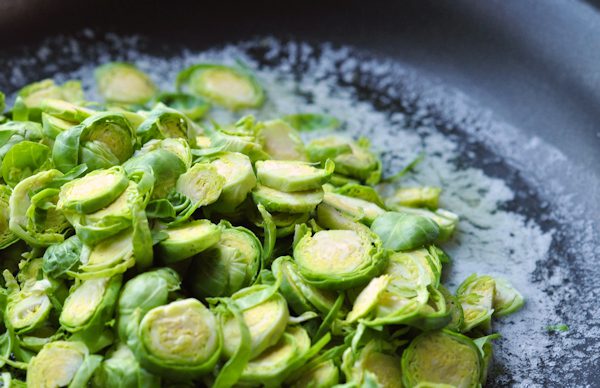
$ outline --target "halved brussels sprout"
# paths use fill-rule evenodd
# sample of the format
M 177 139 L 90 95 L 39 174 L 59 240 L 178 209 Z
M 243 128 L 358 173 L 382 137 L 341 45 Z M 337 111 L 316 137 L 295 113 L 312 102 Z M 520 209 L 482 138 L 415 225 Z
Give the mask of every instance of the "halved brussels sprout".
M 447 288 L 440 284 L 438 287 L 438 289 L 445 299 L 447 307 L 450 313 L 451 320 L 445 328 L 456 332 L 461 332 L 464 322 L 464 316 L 462 307 L 457 297 L 452 294 Z
M 27 387 L 84 387 L 92 376 L 94 372 L 101 362 L 102 357 L 97 355 L 90 355 L 86 346 L 82 342 L 60 341 L 47 343 L 41 350 L 30 362 L 27 372 Z
M 324 195 L 323 203 L 333 207 L 349 215 L 354 219 L 358 221 L 362 221 L 367 224 L 371 224 L 378 217 L 386 213 L 384 209 L 372 202 L 361 199 L 326 191 Z
M 459 216 L 456 214 L 444 209 L 438 209 L 434 212 L 426 209 L 420 209 L 401 206 L 391 206 L 391 208 L 398 212 L 428 218 L 435 222 L 439 228 L 439 234 L 435 241 L 439 243 L 445 242 L 452 236 L 455 231 L 459 221 Z
M 207 64 L 199 64 L 190 67 L 182 71 L 177 78 L 177 86 L 179 90 L 186 90 L 193 94 L 201 96 L 216 104 L 221 105 L 233 110 L 259 107 L 264 102 L 264 92 L 253 76 L 244 70 L 221 65 Z
M 156 247 L 158 253 L 163 262 L 168 263 L 174 263 L 191 257 L 209 248 L 218 243 L 221 237 L 221 229 L 216 225 L 207 220 L 199 220 L 162 230 L 167 235 L 166 239 L 162 240 Z
M 220 357 L 222 344 L 222 335 L 215 317 L 202 303 L 195 299 L 183 299 L 166 305 L 153 308 L 144 315 L 139 324 L 128 327 L 128 338 L 127 343 L 142 367 L 153 373 L 176 381 L 197 378 L 211 371 Z
M 277 343 L 284 332 L 288 322 L 289 317 L 289 313 L 286 301 L 279 293 L 275 292 L 262 301 L 261 298 L 267 286 L 258 285 L 237 291 L 232 297 L 233 301 L 238 300 L 243 298 L 247 300 L 257 298 L 259 302 L 243 308 L 242 307 L 243 318 L 250 332 L 251 342 L 251 359 L 259 355 L 269 347 Z M 241 337 L 239 326 L 235 319 L 231 316 L 226 316 L 221 324 L 224 337 L 223 352 L 224 356 L 228 357 L 232 357 L 239 345 Z
M 307 161 L 306 151 L 302 140 L 296 130 L 282 120 L 273 120 L 262 123 L 264 124 L 260 129 L 258 136 L 264 150 L 272 159 L 279 160 L 284 160 Z
M 482 362 L 479 350 L 470 338 L 450 331 L 443 330 L 424 333 L 415 338 L 403 353 L 402 358 L 402 377 L 404 385 L 408 387 L 421 386 L 435 386 L 470 387 L 475 388 L 480 386 L 480 381 Z
M 391 281 L 391 275 L 381 275 L 381 276 L 373 278 L 363 290 L 357 296 L 353 304 L 353 308 L 346 317 L 346 321 L 351 323 L 365 316 L 369 313 L 376 307 L 381 294 L 386 290 Z
M 220 239 L 216 245 L 194 257 L 191 267 L 188 272 L 188 282 L 193 293 L 197 298 L 228 296 L 251 284 L 256 277 L 261 266 L 262 246 L 257 237 L 248 229 L 241 227 L 234 227 L 222 222 L 223 228 L 220 234 Z
M 304 374 L 291 384 L 291 388 L 327 388 L 335 386 L 339 383 L 339 369 L 331 359 L 320 363 L 308 370 Z
M 137 127 L 136 132 L 139 139 L 142 144 L 154 139 L 177 138 L 182 138 L 192 140 L 194 139 L 193 129 L 193 125 L 185 115 L 178 111 L 168 107 L 159 102 L 153 109 L 142 123 Z
M 0 161 L 13 146 L 25 140 L 33 142 L 38 142 L 42 140 L 43 134 L 42 128 L 38 123 L 26 121 L 21 122 L 12 121 L 0 124 Z
M 430 209 L 437 209 L 438 205 L 439 197 L 441 193 L 441 188 L 437 187 L 423 186 L 425 187 L 409 187 L 397 189 L 392 197 L 388 198 L 387 202 L 390 207 L 398 206 L 415 207 L 417 208 L 422 207 L 426 207 Z
M 337 129 L 341 124 L 337 118 L 327 114 L 305 113 L 300 113 L 298 114 L 292 114 L 284 116 L 283 120 L 299 131 L 332 130 Z
M 101 241 L 96 245 L 91 247 L 84 244 L 81 255 L 81 264 L 77 273 L 69 273 L 73 276 L 83 279 L 87 279 L 103 277 L 108 277 L 125 272 L 129 268 L 135 264 L 136 259 L 134 256 L 134 234 L 131 228 L 123 231 L 116 235 Z
M 30 332 L 44 325 L 50 314 L 53 307 L 50 298 L 48 294 L 52 286 L 47 279 L 35 281 L 31 284 L 24 284 L 20 290 L 14 278 L 6 277 L 11 274 L 5 270 L 4 276 L 10 291 L 7 298 L 5 316 L 5 324 L 10 327 L 16 334 L 22 334 Z
M 495 289 L 493 301 L 493 305 L 494 311 L 493 315 L 499 317 L 509 315 L 519 310 L 524 304 L 524 298 L 507 280 L 500 278 L 495 278 Z
M 9 201 L 10 210 L 9 223 L 10 230 L 16 235 L 32 246 L 45 246 L 62 242 L 69 225 L 62 213 L 57 210 L 55 205 L 58 199 L 59 189 L 49 188 L 54 180 L 63 176 L 60 171 L 52 169 L 40 172 L 19 182 L 14 188 Z
M 361 349 L 355 353 L 352 348 L 348 348 L 344 353 L 343 360 L 343 368 L 346 375 L 346 381 L 356 383 L 358 387 L 366 385 L 367 374 L 371 374 L 375 379 L 379 386 L 389 388 L 402 388 L 402 378 L 401 359 L 391 351 L 385 351 L 385 346 L 390 344 L 384 344 L 377 340 L 371 340 Z
M 127 328 L 132 318 L 133 313 L 138 309 L 142 316 L 151 309 L 168 303 L 169 294 L 179 289 L 180 285 L 180 279 L 178 274 L 172 268 L 160 268 L 145 272 L 140 274 L 126 282 L 121 292 L 118 303 L 117 312 L 117 316 L 118 320 L 117 325 L 119 337 L 122 341 L 126 341 L 126 334 Z
M 183 195 L 190 200 L 190 205 L 186 213 L 190 215 L 199 207 L 209 205 L 217 201 L 226 182 L 225 178 L 218 173 L 217 169 L 214 165 L 206 163 L 196 163 L 185 173 L 179 176 L 175 188 L 177 192 Z
M 16 186 L 20 181 L 35 174 L 40 171 L 48 169 L 52 167 L 52 163 L 49 159 L 50 149 L 44 144 L 27 141 L 21 141 L 10 148 L 2 160 L 1 171 L 5 183 L 12 187 Z
M 369 233 L 370 231 L 369 227 L 359 222 L 347 215 L 343 213 L 334 207 L 324 203 L 321 203 L 316 210 L 316 219 L 319 225 L 320 226 L 327 229 L 334 229 L 353 230 L 359 233 Z
M 115 349 L 109 352 L 94 375 L 93 387 L 137 387 L 160 388 L 160 378 L 149 373 L 140 366 L 131 350 L 125 344 L 119 344 Z
M 280 191 L 289 192 L 295 192 L 320 189 L 323 184 L 326 183 L 332 173 L 335 166 L 330 160 L 326 161 L 324 169 L 317 168 L 308 163 L 291 160 L 286 161 L 278 160 L 269 160 L 267 161 L 257 161 L 255 164 L 258 179 L 261 184 Z
M 47 99 L 60 99 L 76 103 L 84 100 L 83 92 L 80 81 L 66 81 L 62 86 L 57 85 L 50 79 L 40 81 L 30 84 L 21 89 L 18 93 L 18 98 L 22 103 L 27 112 L 26 114 L 31 121 L 40 121 L 40 107 L 43 101 Z
M 456 291 L 457 298 L 463 308 L 464 318 L 462 332 L 467 332 L 477 326 L 481 326 L 485 329 L 491 328 L 491 317 L 494 311 L 493 301 L 495 296 L 495 280 L 489 276 L 478 276 L 474 274 L 463 281 Z
M 214 210 L 226 212 L 234 211 L 238 206 L 244 202 L 250 192 L 256 185 L 256 177 L 249 157 L 241 153 L 233 152 L 227 152 L 220 155 L 210 163 L 216 168 L 218 174 L 225 178 L 225 182 L 218 200 L 211 206 Z
M 60 324 L 69 332 L 76 332 L 89 329 L 101 330 L 106 323 L 111 319 L 121 286 L 122 278 L 119 274 L 110 278 L 98 278 L 85 280 L 78 284 L 76 284 L 65 301 L 59 319 Z
M 311 285 L 301 276 L 295 263 L 292 258 L 288 256 L 284 256 L 276 259 L 272 265 L 272 269 L 275 275 L 283 277 L 280 287 L 280 291 L 285 297 L 290 306 L 296 314 L 302 314 L 308 311 L 318 310 L 322 314 L 326 315 L 332 310 L 336 302 L 337 294 L 331 291 L 320 289 Z
M 303 276 L 309 283 L 322 288 L 346 289 L 366 283 L 373 277 L 379 275 L 384 269 L 388 259 L 381 246 L 381 240 L 373 234 L 364 234 L 349 230 L 327 230 L 318 232 L 313 235 L 307 234 L 294 246 L 294 257 Z
M 96 170 L 80 178 L 68 182 L 61 187 L 57 208 L 61 210 L 64 209 L 85 213 L 92 213 L 106 207 L 118 198 L 125 190 L 128 186 L 129 182 L 123 168 L 118 165 L 109 169 L 103 170 Z
M 4 185 L 0 185 L 0 250 L 6 248 L 14 243 L 18 240 L 18 237 L 9 229 L 10 211 L 9 201 L 12 191 L 10 188 Z
M 157 94 L 157 87 L 147 75 L 132 64 L 120 62 L 114 62 L 102 65 L 95 70 L 96 85 L 99 93 L 106 101 L 114 103 L 125 104 L 138 104 L 142 105 L 151 100 Z
M 90 170 L 112 167 L 123 163 L 132 156 L 136 142 L 133 130 L 127 119 L 120 113 L 103 112 L 94 114 L 79 124 L 59 134 L 56 138 L 53 149 L 52 156 L 55 167 L 65 173 L 80 164 L 85 163 Z
M 209 127 L 205 128 L 206 138 L 197 144 L 201 144 L 208 142 L 208 148 L 197 151 L 199 155 L 213 155 L 219 152 L 237 152 L 245 154 L 253 161 L 270 159 L 270 157 L 264 150 L 257 137 L 258 133 L 262 127 L 262 123 L 256 121 L 254 117 L 250 115 L 243 117 L 232 126 L 222 127 L 217 125 L 214 129 Z
M 78 124 L 61 119 L 42 112 L 41 117 L 43 130 L 43 134 L 48 138 L 53 140 L 61 133 L 65 131 Z
M 323 199 L 324 192 L 321 188 L 313 190 L 303 191 L 290 193 L 277 190 L 259 184 L 251 193 L 255 203 L 263 205 L 267 211 L 272 212 L 304 213 L 311 212 Z
M 371 230 L 381 238 L 384 248 L 396 251 L 404 251 L 416 249 L 429 244 L 435 241 L 439 234 L 439 228 L 437 224 L 430 219 L 425 217 L 394 212 L 386 212 L 375 219 L 371 226 Z
M 192 120 L 197 120 L 203 117 L 210 108 L 210 104 L 201 98 L 190 94 L 180 93 L 164 93 L 159 95 L 157 99 L 164 104 L 183 113 Z
M 46 114 L 66 121 L 78 123 L 84 120 L 96 112 L 94 111 L 74 104 L 65 100 L 49 98 L 42 101 L 40 107 L 42 114 Z

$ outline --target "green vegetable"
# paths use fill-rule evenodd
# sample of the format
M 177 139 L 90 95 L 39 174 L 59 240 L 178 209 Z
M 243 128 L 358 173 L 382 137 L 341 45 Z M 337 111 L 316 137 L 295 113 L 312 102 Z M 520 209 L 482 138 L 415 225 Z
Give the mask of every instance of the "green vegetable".
M 71 122 L 79 123 L 90 116 L 95 113 L 94 111 L 60 99 L 46 99 L 42 101 L 40 108 L 42 111 L 42 115 L 46 114 L 56 118 Z
M 273 212 L 305 213 L 313 210 L 323 200 L 323 191 L 321 188 L 313 190 L 303 191 L 290 193 L 277 190 L 263 185 L 258 185 L 252 192 L 252 196 L 255 202 L 264 206 L 268 211 Z
M 210 104 L 201 98 L 193 95 L 182 93 L 163 93 L 158 96 L 158 100 L 169 107 L 178 110 L 192 120 L 198 120 L 204 116 L 210 108 Z
M 393 207 L 397 206 L 416 207 L 424 207 L 435 210 L 438 206 L 439 197 L 441 193 L 441 188 L 425 186 L 426 187 L 410 187 L 397 189 L 394 196 L 388 199 L 388 206 Z
M 146 371 L 140 366 L 131 350 L 124 344 L 119 344 L 116 348 L 109 352 L 94 375 L 93 386 L 100 387 L 120 387 L 124 388 L 131 387 L 139 387 L 160 388 L 160 378 Z
M 211 206 L 215 210 L 226 212 L 232 212 L 246 199 L 248 195 L 256 185 L 256 178 L 250 158 L 243 154 L 235 152 L 228 152 L 217 155 L 219 156 L 210 162 L 215 167 L 218 174 L 225 178 L 225 182 L 218 200 Z
M 51 161 L 49 159 L 50 149 L 45 145 L 28 141 L 23 141 L 16 144 L 10 148 L 2 160 L 2 176 L 4 180 L 9 186 L 14 187 L 22 180 L 35 174 L 40 171 L 48 169 L 52 167 Z
M 182 71 L 177 78 L 177 84 L 178 90 L 183 90 L 195 95 L 203 97 L 214 103 L 233 110 L 259 107 L 264 102 L 264 92 L 253 76 L 244 70 L 221 65 L 205 64 L 198 64 L 190 67 Z
M 464 281 L 458 288 L 456 292 L 458 300 L 462 307 L 464 315 L 464 322 L 461 331 L 467 332 L 477 326 L 482 326 L 485 328 L 489 328 L 491 324 L 491 317 L 494 311 L 493 307 L 493 303 L 495 292 L 495 282 L 493 278 L 489 276 L 478 276 L 474 273 Z
M 334 193 L 329 191 L 324 194 L 323 203 L 332 207 L 346 214 L 356 220 L 362 221 L 367 224 L 371 224 L 376 219 L 386 213 L 384 209 L 372 202 L 359 198 L 355 198 L 348 196 Z
M 159 256 L 164 263 L 172 263 L 186 259 L 195 255 L 209 248 L 219 242 L 221 235 L 221 229 L 207 220 L 197 220 L 189 223 L 163 230 L 167 237 L 157 245 Z
M 190 141 L 194 140 L 193 125 L 185 115 L 174 109 L 168 107 L 159 102 L 148 115 L 146 119 L 137 127 L 136 132 L 139 139 L 142 144 L 154 139 L 177 138 L 182 138 L 189 139 Z
M 52 245 L 48 247 L 43 256 L 43 264 L 42 268 L 45 274 L 53 278 L 60 278 L 65 276 L 67 272 L 75 270 L 79 263 L 82 246 L 81 240 L 76 236 L 72 236 L 61 243 Z
M 79 81 L 68 81 L 61 85 L 56 85 L 51 79 L 47 79 L 27 85 L 18 92 L 17 99 L 22 105 L 23 113 L 25 117 L 24 120 L 16 120 L 19 121 L 30 120 L 39 122 L 41 115 L 41 107 L 43 102 L 48 99 L 53 99 L 64 100 L 68 102 L 78 103 L 84 100 L 83 92 Z M 14 111 L 13 116 L 14 119 Z
M 10 217 L 10 210 L 9 201 L 12 191 L 9 187 L 0 184 L 0 250 L 4 249 L 8 247 L 18 241 L 18 237 L 9 229 Z
M 95 72 L 96 85 L 99 94 L 103 97 L 105 101 L 120 104 L 136 104 L 143 105 L 154 97 L 157 92 L 157 88 L 149 77 L 135 66 L 131 64 L 119 62 L 114 62 L 105 64 L 97 68 Z
M 294 192 L 320 189 L 323 184 L 326 183 L 329 177 L 333 173 L 334 165 L 329 159 L 325 165 L 325 169 L 320 169 L 306 163 L 295 161 L 283 161 L 269 160 L 267 161 L 259 161 L 255 163 L 258 179 L 261 184 L 280 191 L 289 192 Z
M 439 234 L 439 228 L 437 224 L 429 219 L 424 217 L 394 212 L 387 212 L 374 219 L 370 229 L 381 238 L 384 248 L 396 251 L 405 251 L 410 250 L 424 246 L 436 240 Z
M 391 206 L 392 209 L 401 213 L 423 217 L 428 218 L 435 222 L 438 226 L 439 232 L 436 242 L 443 243 L 452 237 L 457 227 L 459 219 L 458 215 L 444 209 L 438 209 L 434 212 L 427 209 L 412 208 L 401 206 Z
M 399 357 L 395 355 L 392 349 L 385 349 L 391 345 L 375 340 L 370 340 L 364 347 L 357 351 L 349 347 L 344 354 L 342 367 L 346 376 L 346 380 L 361 386 L 366 383 L 367 378 L 370 373 L 380 386 L 388 387 L 402 387 L 402 376 L 401 361 Z
M 273 160 L 290 160 L 303 161 L 307 160 L 304 144 L 297 131 L 285 122 L 281 120 L 274 120 L 263 123 L 260 128 L 258 136 L 263 149 Z
M 283 116 L 283 120 L 289 123 L 293 127 L 299 131 L 331 130 L 337 129 L 340 125 L 339 120 L 332 116 L 326 114 L 304 113 L 300 113 Z

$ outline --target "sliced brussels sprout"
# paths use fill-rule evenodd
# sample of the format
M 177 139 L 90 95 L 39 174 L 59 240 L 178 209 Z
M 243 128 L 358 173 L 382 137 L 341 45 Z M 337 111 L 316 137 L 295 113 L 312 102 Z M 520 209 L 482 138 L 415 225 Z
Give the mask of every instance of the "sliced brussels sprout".
M 80 164 L 85 163 L 90 170 L 112 167 L 123 163 L 132 156 L 136 142 L 133 130 L 129 122 L 122 114 L 109 112 L 94 114 L 79 124 L 57 135 L 53 148 L 52 156 L 55 167 L 65 173 Z
M 13 285 L 7 299 L 5 315 L 5 322 L 16 334 L 22 334 L 30 332 L 44 325 L 53 307 L 48 293 L 52 286 L 48 280 L 43 280 L 35 281 L 29 285 L 24 285 L 20 290 L 13 277 L 12 281 Z M 5 270 L 4 275 L 6 282 L 9 283 L 10 279 L 6 277 L 11 274 Z
M 12 191 L 10 188 L 4 185 L 0 185 L 0 250 L 4 249 L 8 247 L 18 241 L 18 237 L 9 229 L 10 211 L 9 201 Z
M 327 114 L 305 113 L 300 113 L 298 114 L 292 114 L 284 116 L 283 120 L 299 131 L 333 130 L 337 129 L 341 124 L 337 118 Z
M 438 208 L 438 203 L 441 192 L 441 188 L 437 187 L 423 186 L 425 187 L 409 187 L 397 189 L 393 196 L 387 200 L 390 207 L 400 206 L 411 207 L 426 207 L 434 210 Z
M 129 184 L 125 171 L 121 166 L 116 166 L 109 169 L 103 170 L 96 170 L 80 178 L 68 182 L 61 187 L 57 208 L 60 210 L 65 209 L 85 213 L 92 213 L 104 208 L 116 200 L 125 190 Z
M 369 313 L 377 306 L 380 296 L 387 288 L 391 281 L 391 276 L 387 275 L 381 275 L 381 276 L 373 278 L 365 288 L 358 295 L 354 302 L 352 309 L 346 317 L 346 321 L 350 323 L 356 321 Z
M 214 210 L 226 212 L 234 211 L 238 206 L 244 202 L 248 195 L 256 185 L 257 180 L 249 157 L 241 153 L 233 152 L 227 152 L 220 155 L 210 163 L 216 168 L 218 174 L 225 178 L 225 182 L 218 200 L 211 206 Z
M 289 192 L 295 192 L 319 189 L 328 179 L 333 172 L 334 164 L 329 159 L 325 164 L 325 169 L 317 168 L 308 163 L 291 160 L 286 161 L 278 160 L 270 160 L 266 161 L 257 161 L 255 164 L 258 179 L 261 184 L 280 191 Z
M 108 277 L 122 273 L 135 264 L 134 251 L 134 238 L 133 231 L 131 228 L 123 231 L 116 235 L 103 240 L 93 247 L 83 245 L 81 256 L 81 264 L 77 273 L 70 272 L 71 275 L 82 279 L 87 279 L 103 277 Z
M 166 239 L 162 240 L 156 247 L 159 256 L 164 263 L 174 263 L 191 257 L 213 246 L 218 243 L 221 237 L 221 229 L 216 225 L 207 220 L 199 220 L 162 230 L 167 235 Z
M 131 350 L 125 344 L 119 344 L 115 349 L 109 352 L 97 371 L 94 376 L 93 383 L 93 387 L 137 387 L 160 388 L 161 384 L 160 378 L 149 373 L 140 366 Z
M 168 107 L 159 102 L 153 109 L 142 123 L 137 127 L 136 132 L 139 139 L 142 144 L 154 139 L 177 138 L 182 138 L 192 140 L 194 139 L 193 132 L 193 125 L 185 115 L 178 111 Z
M 159 95 L 157 99 L 164 104 L 183 113 L 192 120 L 197 120 L 203 117 L 210 108 L 210 104 L 200 97 L 184 93 L 164 93 Z
M 188 272 L 188 282 L 193 293 L 197 298 L 229 296 L 252 283 L 258 274 L 261 264 L 262 246 L 257 237 L 248 229 L 241 227 L 234 227 L 222 222 L 223 227 L 219 240 L 216 245 L 198 255 L 193 259 L 191 267 Z
M 242 309 L 243 318 L 250 332 L 251 342 L 251 359 L 257 356 L 271 346 L 275 345 L 284 333 L 289 317 L 289 313 L 286 301 L 281 294 L 275 292 L 265 299 L 261 301 L 261 297 L 267 286 L 259 285 L 240 290 L 232 296 L 233 300 L 257 298 L 259 302 Z M 221 323 L 224 338 L 223 351 L 223 355 L 227 357 L 232 357 L 239 345 L 241 334 L 239 327 L 235 319 L 231 316 L 227 316 Z
M 259 184 L 251 193 L 255 203 L 263 205 L 267 211 L 272 212 L 304 213 L 311 212 L 323 199 L 324 192 L 321 188 L 313 190 L 296 192 L 290 193 L 277 190 Z
M 494 311 L 493 315 L 499 317 L 509 315 L 519 310 L 524 304 L 524 298 L 507 280 L 500 278 L 495 278 L 495 289 L 493 301 L 493 305 Z
M 47 114 L 57 118 L 71 122 L 79 123 L 95 113 L 95 111 L 74 104 L 64 100 L 50 98 L 52 99 L 46 99 L 41 102 L 40 108 L 43 114 Z
M 384 248 L 396 251 L 404 251 L 416 249 L 429 244 L 435 241 L 439 234 L 439 228 L 437 224 L 430 219 L 425 217 L 394 212 L 386 212 L 375 219 L 371 226 L 371 230 L 381 238 Z
M 362 221 L 367 224 L 371 224 L 377 218 L 387 212 L 376 204 L 359 198 L 356 198 L 327 191 L 324 195 L 323 203 L 333 207 L 349 215 L 354 219 L 358 221 Z
M 95 76 L 98 93 L 108 102 L 122 104 L 136 104 L 143 105 L 152 99 L 157 94 L 157 88 L 151 79 L 134 65 L 132 64 L 120 62 L 114 62 L 102 65 L 95 70 Z
M 5 155 L 2 161 L 1 170 L 3 179 L 6 184 L 12 187 L 16 186 L 20 181 L 35 174 L 40 171 L 49 169 L 53 166 L 49 158 L 50 150 L 46 145 L 25 140 L 12 146 Z
M 180 279 L 178 274 L 172 268 L 160 268 L 145 272 L 140 274 L 126 282 L 122 290 L 118 301 L 117 314 L 118 321 L 117 325 L 119 337 L 122 341 L 126 341 L 126 335 L 127 327 L 131 321 L 133 313 L 138 309 L 143 317 L 151 309 L 168 303 L 170 293 L 178 290 L 180 286 Z
M 445 299 L 447 307 L 450 312 L 451 320 L 446 327 L 446 329 L 456 332 L 461 332 L 464 322 L 464 316 L 462 307 L 456 296 L 452 295 L 450 291 L 447 288 L 440 284 L 438 287 L 438 289 Z
M 386 209 L 384 202 L 377 190 L 373 187 L 360 184 L 356 183 L 347 183 L 340 187 L 338 187 L 332 190 L 334 192 L 346 196 L 364 200 L 373 203 L 377 205 L 383 209 Z
M 419 386 L 431 386 L 476 387 L 480 386 L 482 362 L 479 350 L 470 338 L 449 331 L 443 330 L 441 331 L 425 332 L 414 339 L 402 355 L 402 377 L 404 385 L 408 387 Z
M 486 382 L 489 369 L 493 356 L 493 346 L 492 341 L 501 337 L 499 334 L 493 334 L 475 339 L 473 341 L 480 351 L 482 358 L 482 366 L 481 381 L 482 386 Z
M 48 138 L 53 140 L 61 133 L 65 131 L 78 124 L 55 117 L 45 113 L 42 113 L 41 116 L 43 130 L 43 134 Z
M 371 340 L 361 349 L 355 353 L 350 347 L 344 352 L 343 361 L 343 367 L 347 382 L 352 382 L 360 386 L 366 385 L 367 375 L 370 374 L 374 377 L 379 386 L 392 388 L 395 387 L 402 388 L 402 378 L 401 359 L 392 352 L 384 349 L 386 345 L 377 340 Z
M 24 141 L 39 142 L 42 140 L 43 134 L 42 128 L 38 123 L 26 121 L 21 122 L 12 121 L 0 124 L 0 162 L 11 148 L 15 145 Z
M 263 124 L 256 121 L 254 117 L 250 115 L 243 117 L 231 126 L 224 127 L 216 126 L 215 128 L 205 127 L 206 139 L 200 141 L 199 145 L 208 142 L 209 148 L 198 151 L 198 155 L 202 156 L 207 155 L 213 155 L 219 152 L 238 152 L 247 155 L 252 161 L 269 159 L 270 157 L 264 150 L 257 136 Z
M 293 369 L 297 361 L 303 357 L 310 350 L 311 342 L 307 332 L 300 326 L 290 326 L 275 344 L 253 359 L 247 364 L 240 379 L 240 383 L 260 383 L 272 386 L 279 386 L 281 383 Z
M 359 233 L 370 233 L 370 228 L 347 215 L 343 213 L 334 207 L 324 203 L 322 203 L 316 208 L 317 221 L 320 226 L 327 229 L 334 229 L 353 230 Z
M 64 277 L 68 271 L 72 271 L 75 270 L 79 263 L 82 246 L 81 240 L 76 236 L 72 236 L 59 244 L 54 244 L 48 247 L 43 256 L 43 264 L 42 268 L 44 273 L 49 276 L 56 279 Z
M 387 258 L 381 246 L 381 240 L 373 234 L 363 234 L 350 230 L 327 230 L 318 232 L 313 235 L 307 234 L 294 246 L 294 258 L 298 265 L 301 274 L 309 283 L 322 288 L 347 289 L 367 283 L 372 277 L 377 276 L 383 271 L 387 262 Z
M 456 214 L 444 209 L 438 209 L 434 212 L 426 209 L 421 209 L 399 206 L 391 206 L 391 208 L 398 212 L 429 218 L 437 224 L 439 228 L 439 233 L 436 242 L 441 243 L 447 241 L 454 233 L 459 221 L 459 216 Z
M 308 370 L 299 378 L 291 384 L 291 388 L 326 388 L 336 386 L 339 382 L 339 369 L 331 359 L 320 363 Z
M 27 112 L 26 113 L 30 120 L 36 121 L 40 121 L 40 107 L 43 101 L 49 99 L 60 99 L 76 103 L 84 100 L 83 92 L 79 81 L 66 81 L 62 86 L 57 85 L 50 79 L 40 81 L 30 84 L 21 89 L 18 93 L 17 97 L 22 103 Z
M 489 329 L 491 325 L 491 317 L 494 311 L 493 304 L 496 284 L 494 279 L 489 276 L 478 276 L 475 273 L 463 281 L 459 286 L 456 292 L 457 297 L 463 309 L 464 317 L 462 332 L 467 332 L 476 327 L 481 325 L 484 329 Z
M 85 280 L 75 286 L 65 301 L 59 319 L 60 324 L 69 332 L 75 332 L 88 329 L 98 329 L 103 327 L 107 321 L 111 319 L 121 286 L 122 280 L 121 275 L 117 275 L 110 278 L 100 278 Z
M 188 91 L 193 94 L 201 96 L 216 104 L 220 105 L 233 110 L 259 107 L 264 102 L 264 92 L 253 76 L 244 70 L 227 66 L 210 64 L 199 64 L 190 67 L 182 71 L 177 78 L 177 85 L 178 89 Z
M 307 161 L 307 158 L 304 144 L 297 131 L 284 121 L 280 120 L 271 120 L 263 123 L 258 135 L 260 142 L 264 150 L 272 159 L 279 160 L 284 160 Z
M 175 190 L 183 195 L 190 200 L 190 206 L 187 212 L 190 216 L 198 207 L 209 205 L 217 201 L 226 182 L 224 177 L 219 174 L 216 167 L 208 163 L 196 163 L 185 173 L 179 176 L 175 188 Z
M 42 171 L 30 177 L 24 179 L 15 186 L 9 200 L 10 213 L 9 220 L 9 228 L 16 235 L 32 246 L 45 246 L 62 242 L 69 225 L 62 213 L 57 210 L 55 205 L 58 200 L 58 189 L 48 188 L 55 179 L 59 178 L 63 175 L 59 170 L 53 170 Z
M 334 159 L 340 155 L 352 153 L 351 141 L 345 138 L 338 136 L 330 136 L 314 139 L 308 143 L 306 149 L 310 162 L 323 162 L 328 159 L 336 160 Z
M 320 289 L 309 284 L 300 274 L 296 264 L 291 257 L 286 256 L 276 259 L 272 264 L 272 269 L 275 275 L 282 276 L 282 281 L 279 289 L 286 299 L 289 305 L 296 314 L 302 314 L 308 311 L 318 310 L 322 314 L 328 314 L 333 308 L 336 302 L 337 294 L 331 291 Z
M 60 341 L 55 341 L 47 344 L 42 349 L 30 362 L 27 372 L 27 387 L 85 387 L 103 358 L 97 355 L 90 355 L 86 346 L 82 342 Z
M 211 371 L 220 357 L 222 345 L 222 335 L 215 317 L 202 303 L 195 299 L 183 299 L 166 305 L 153 308 L 144 315 L 139 324 L 128 327 L 128 336 L 127 344 L 133 352 L 140 365 L 150 372 L 176 381 L 197 378 Z

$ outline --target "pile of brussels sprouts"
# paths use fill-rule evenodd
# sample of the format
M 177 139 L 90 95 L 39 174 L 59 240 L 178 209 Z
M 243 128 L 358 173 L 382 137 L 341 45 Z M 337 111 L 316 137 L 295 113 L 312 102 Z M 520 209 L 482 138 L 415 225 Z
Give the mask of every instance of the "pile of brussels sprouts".
M 303 143 L 300 131 L 336 127 L 340 122 L 328 115 L 298 114 L 263 122 L 248 114 L 234 123 L 216 123 L 206 117 L 212 109 L 247 110 L 258 108 L 266 97 L 261 87 L 246 69 L 207 64 L 194 65 L 178 74 L 176 92 L 160 93 L 150 78 L 130 63 L 109 63 L 96 70 L 97 91 L 104 102 L 87 101 L 77 80 L 58 85 L 49 79 L 23 87 L 9 111 L 0 92 L 0 265 L 3 271 L 0 283 L 0 384 L 4 387 L 190 387 L 194 386 L 395 387 L 477 387 L 484 384 L 492 353 L 491 319 L 512 313 L 523 305 L 523 297 L 504 280 L 472 274 L 452 295 L 441 283 L 443 266 L 451 260 L 438 245 L 451 238 L 459 216 L 438 207 L 439 187 L 398 187 L 392 197 L 383 199 L 378 191 L 383 166 L 366 141 L 331 135 Z

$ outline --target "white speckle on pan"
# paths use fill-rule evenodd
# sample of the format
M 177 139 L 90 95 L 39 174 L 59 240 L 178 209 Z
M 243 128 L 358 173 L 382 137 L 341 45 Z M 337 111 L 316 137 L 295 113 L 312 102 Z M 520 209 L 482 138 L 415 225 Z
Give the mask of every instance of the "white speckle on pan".
M 92 73 L 96 65 L 115 60 L 132 61 L 149 74 L 163 90 L 173 90 L 176 74 L 185 67 L 200 62 L 215 62 L 234 65 L 238 59 L 254 70 L 267 92 L 268 100 L 263 110 L 251 112 L 261 118 L 271 118 L 290 113 L 304 112 L 329 113 L 344 121 L 342 131 L 354 137 L 366 136 L 381 154 L 387 174 L 398 171 L 423 151 L 427 156 L 414 172 L 400 182 L 405 185 L 425 184 L 443 187 L 442 206 L 461 215 L 460 231 L 446 247 L 453 259 L 446 282 L 454 287 L 473 272 L 504 277 L 520 290 L 527 300 L 525 308 L 516 314 L 497 321 L 494 327 L 503 337 L 497 342 L 495 367 L 492 372 L 492 383 L 499 386 L 580 386 L 600 359 L 600 328 L 597 323 L 600 310 L 597 301 L 600 288 L 590 287 L 592 279 L 600 277 L 600 271 L 592 258 L 600 256 L 597 225 L 586 217 L 586 210 L 560 179 L 561 174 L 590 181 L 592 187 L 600 188 L 599 182 L 568 162 L 563 154 L 543 141 L 495 120 L 493 114 L 482 109 L 460 93 L 419 77 L 417 72 L 392 61 L 360 56 L 352 48 L 279 41 L 270 37 L 199 52 L 183 49 L 168 57 L 150 55 L 143 49 L 144 39 L 110 34 L 92 45 L 78 43 L 76 39 L 54 38 L 36 53 L 39 60 L 57 57 L 50 52 L 62 49 L 68 58 L 64 64 L 78 64 L 63 70 L 60 60 L 45 68 L 43 72 L 61 82 L 71 78 L 81 79 L 90 98 L 95 98 Z M 9 85 L 13 90 L 35 79 L 27 73 L 33 66 L 25 56 L 11 60 L 9 76 L 0 79 L 0 85 Z M 565 333 L 550 333 L 546 326 L 567 323 L 571 329 Z M 235 120 L 230 113 L 217 109 L 213 116 L 220 120 Z M 84 30 L 82 39 L 95 39 L 95 31 Z M 527 205 L 535 207 L 534 215 L 528 213 Z

